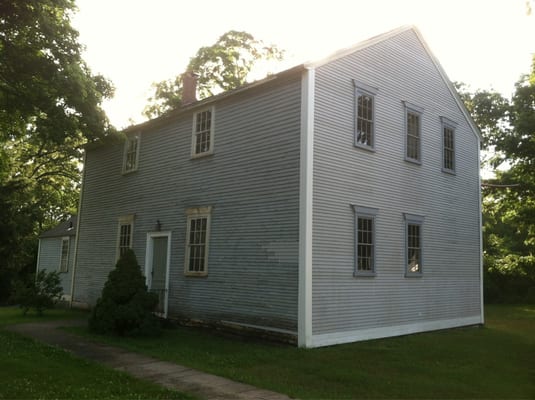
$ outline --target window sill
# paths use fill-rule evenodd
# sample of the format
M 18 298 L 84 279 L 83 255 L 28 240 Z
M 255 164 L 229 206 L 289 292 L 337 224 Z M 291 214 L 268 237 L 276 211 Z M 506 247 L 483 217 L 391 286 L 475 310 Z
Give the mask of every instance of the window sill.
M 423 277 L 423 273 L 407 273 L 406 271 L 405 276 L 405 278 L 421 278 Z
M 360 271 L 358 272 L 354 272 L 353 276 L 355 277 L 353 278 L 372 278 L 376 276 L 376 272 L 371 272 L 373 271 L 368 272 L 364 272 Z
M 422 162 L 419 160 L 408 158 L 406 156 L 404 160 L 409 163 L 417 165 L 422 165 Z
M 129 175 L 134 173 L 139 171 L 138 170 L 137 168 L 135 169 L 134 169 L 126 171 L 123 170 L 122 173 L 123 176 Z
M 187 277 L 207 277 L 208 275 L 208 273 L 206 272 L 186 272 L 183 274 Z
M 369 146 L 361 144 L 356 143 L 355 145 L 354 143 L 354 147 L 360 149 L 373 153 L 377 152 L 376 151 L 374 147 Z
M 206 157 L 211 156 L 214 154 L 213 150 L 211 150 L 206 152 L 195 154 L 191 154 L 191 159 L 195 159 L 202 158 Z
M 456 175 L 456 174 L 455 170 L 445 169 L 447 168 L 442 168 L 442 172 L 446 174 L 452 175 Z

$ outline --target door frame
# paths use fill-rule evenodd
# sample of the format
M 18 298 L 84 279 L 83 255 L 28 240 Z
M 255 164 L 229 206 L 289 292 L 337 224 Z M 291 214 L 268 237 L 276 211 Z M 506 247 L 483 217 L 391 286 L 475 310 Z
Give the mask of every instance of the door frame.
M 168 312 L 169 284 L 169 276 L 171 253 L 171 231 L 158 231 L 156 232 L 151 232 L 147 233 L 146 257 L 145 260 L 145 275 L 147 287 L 150 289 L 152 281 L 152 273 L 151 275 L 153 256 L 154 238 L 165 237 L 167 238 L 167 246 L 165 284 L 164 311 L 162 317 L 167 318 Z

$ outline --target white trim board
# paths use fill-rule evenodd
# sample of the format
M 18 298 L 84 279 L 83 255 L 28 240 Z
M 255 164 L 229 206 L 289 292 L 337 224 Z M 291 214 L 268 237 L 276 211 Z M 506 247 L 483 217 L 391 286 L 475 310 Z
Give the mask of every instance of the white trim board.
M 152 283 L 152 275 L 150 270 L 152 269 L 153 245 L 153 238 L 166 237 L 167 239 L 166 269 L 165 278 L 165 287 L 164 308 L 163 317 L 167 319 L 168 311 L 169 289 L 169 279 L 171 256 L 171 231 L 157 231 L 155 232 L 148 232 L 146 235 L 146 248 L 144 272 L 146 285 L 150 290 Z
M 298 309 L 298 347 L 310 347 L 312 336 L 312 213 L 313 157 L 314 121 L 314 102 L 315 70 L 311 68 L 303 72 L 301 84 L 301 117 L 300 184 L 299 229 L 299 256 Z
M 350 331 L 330 333 L 317 335 L 312 336 L 310 347 L 316 347 L 346 343 L 366 340 L 399 336 L 436 330 L 446 329 L 464 326 L 483 324 L 483 321 L 480 314 L 476 316 L 443 320 L 429 321 L 425 321 L 409 324 L 366 329 Z

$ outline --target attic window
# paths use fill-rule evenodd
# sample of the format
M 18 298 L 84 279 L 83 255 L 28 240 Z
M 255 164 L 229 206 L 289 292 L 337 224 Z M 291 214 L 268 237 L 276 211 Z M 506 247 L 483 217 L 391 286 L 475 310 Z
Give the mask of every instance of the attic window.
M 213 121 L 214 117 L 214 109 L 212 108 L 198 112 L 194 114 L 193 123 L 192 148 L 192 157 L 194 158 L 208 155 L 213 153 L 214 129 L 214 125 Z

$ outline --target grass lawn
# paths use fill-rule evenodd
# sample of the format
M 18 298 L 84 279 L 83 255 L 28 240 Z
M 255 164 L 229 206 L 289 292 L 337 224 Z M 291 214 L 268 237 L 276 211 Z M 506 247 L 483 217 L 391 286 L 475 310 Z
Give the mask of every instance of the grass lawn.
M 485 327 L 471 327 L 315 349 L 299 349 L 287 346 L 220 337 L 203 330 L 184 328 L 165 331 L 164 336 L 156 339 L 134 339 L 94 337 L 100 340 L 163 359 L 300 398 L 506 398 L 535 399 L 535 306 L 487 306 Z
M 32 340 L 2 329 L 4 325 L 19 323 L 63 319 L 78 318 L 85 315 L 78 312 L 59 310 L 46 311 L 42 318 L 32 315 L 22 316 L 20 309 L 9 307 L 0 307 L 0 399 L 149 399 L 190 399 L 191 397 L 133 378 L 124 373 L 77 358 L 62 350 L 37 343 Z

